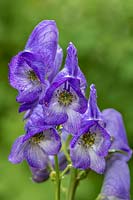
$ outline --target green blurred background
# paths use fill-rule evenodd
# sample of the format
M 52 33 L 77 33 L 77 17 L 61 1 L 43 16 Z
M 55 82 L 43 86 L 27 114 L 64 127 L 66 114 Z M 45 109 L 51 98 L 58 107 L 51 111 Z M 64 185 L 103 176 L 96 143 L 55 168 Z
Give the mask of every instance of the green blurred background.
M 65 0 L 67 1 L 60 0 L 0 0 L 0 87 L 0 200 L 25 200 L 29 199 L 36 200 L 53 200 L 54 184 L 49 181 L 43 184 L 36 184 L 31 181 L 31 175 L 27 165 L 25 162 L 19 165 L 12 165 L 7 159 L 12 144 L 16 138 L 24 132 L 23 128 L 24 124 L 22 120 L 22 114 L 18 114 L 18 105 L 15 100 L 17 93 L 8 83 L 8 64 L 12 56 L 23 49 L 30 33 L 38 22 L 45 19 L 52 19 L 56 20 L 60 35 L 60 44 L 64 51 L 64 59 L 66 54 L 66 48 L 69 41 L 72 41 L 78 49 L 79 61 L 81 68 L 85 74 L 89 85 L 93 82 L 96 86 L 98 93 L 98 104 L 101 110 L 109 107 L 113 107 L 122 113 L 126 127 L 129 144 L 133 149 L 133 111 L 132 107 L 133 101 L 133 0 Z M 82 181 L 77 191 L 76 200 L 94 200 L 99 192 L 102 183 L 103 177 L 91 172 L 90 177 L 86 180 Z M 131 188 L 132 195 L 131 200 L 133 199 L 133 158 L 129 163 L 132 183 Z M 65 185 L 68 180 L 63 181 Z

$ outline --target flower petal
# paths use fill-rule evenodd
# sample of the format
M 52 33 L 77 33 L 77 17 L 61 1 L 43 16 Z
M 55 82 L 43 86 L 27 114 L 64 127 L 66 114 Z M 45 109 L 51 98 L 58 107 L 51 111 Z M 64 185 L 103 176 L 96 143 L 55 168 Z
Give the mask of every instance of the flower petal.
M 31 66 L 29 66 L 25 59 L 21 56 L 22 52 L 20 53 L 16 56 L 12 58 L 11 62 L 9 64 L 9 79 L 11 86 L 19 90 L 20 91 L 28 90 L 32 88 L 33 88 L 34 85 L 38 85 L 38 81 L 32 81 L 28 79 L 28 75 L 29 71 L 33 71 L 32 70 Z
M 26 128 L 26 133 L 23 139 L 23 141 L 25 141 L 29 140 L 29 139 L 37 134 L 49 129 L 53 127 L 52 126 L 46 125 L 37 125 L 39 126 L 35 125 L 34 127 L 34 124 L 32 125 L 33 124 L 29 125 L 29 128 L 27 124 L 26 123 L 25 130 Z
M 46 107 L 39 104 L 33 109 L 33 111 L 32 112 L 27 120 L 25 127 L 26 132 L 29 133 L 29 132 L 33 134 L 38 133 L 41 131 L 48 129 L 49 126 L 51 128 L 52 124 L 54 126 L 59 125 L 65 122 L 67 119 L 68 118 L 66 114 L 64 113 L 57 113 L 53 111 Z
M 58 155 L 59 163 L 59 167 L 62 172 L 67 166 L 68 162 L 64 153 L 63 152 L 59 152 Z
M 24 154 L 25 158 L 30 166 L 35 168 L 42 169 L 46 168 L 48 160 L 48 158 L 44 151 L 42 150 L 38 144 L 35 144 L 29 143 L 25 149 Z
M 109 198 L 110 199 L 116 199 L 121 200 L 119 199 L 128 200 L 130 199 L 130 178 L 129 169 L 127 163 L 123 160 L 119 160 L 117 156 L 113 156 L 112 158 L 107 161 L 107 169 L 106 167 L 104 182 L 102 187 L 101 194 Z
M 128 143 L 126 135 L 126 133 L 123 121 L 121 114 L 117 111 L 113 109 L 107 109 L 102 112 L 102 114 L 103 118 L 106 124 L 106 129 L 110 135 L 113 139 L 113 143 L 112 144 L 111 149 L 122 150 L 128 153 L 126 157 L 123 153 L 123 159 L 129 160 L 132 154 L 132 151 L 129 146 Z
M 54 155 L 58 153 L 61 147 L 61 141 L 60 137 L 56 131 L 56 130 L 52 128 L 43 132 L 44 138 L 44 139 L 40 141 L 39 145 L 46 153 L 46 154 L 50 155 Z
M 92 148 L 89 148 L 88 152 L 89 150 L 90 160 L 90 168 L 100 174 L 103 174 L 105 169 L 105 161 L 104 157 L 102 157 L 96 154 L 96 153 Z
M 42 105 L 38 104 L 37 104 L 30 114 L 29 118 L 27 120 L 25 127 L 26 131 L 28 132 L 28 131 L 31 127 L 35 127 L 44 126 L 45 124 L 44 119 L 45 121 L 45 118 Z
M 54 78 L 58 72 L 61 66 L 63 58 L 63 53 L 62 48 L 58 45 L 56 54 L 54 62 L 54 66 L 52 72 L 49 77 L 49 81 L 51 82 Z
M 27 103 L 24 103 L 20 105 L 19 109 L 19 113 L 26 111 L 27 111 L 25 114 L 24 118 L 22 119 L 27 119 L 30 115 L 32 113 L 32 109 L 30 108 L 34 108 L 34 107 L 36 104 L 36 102 L 30 103 L 31 102 Z
M 26 145 L 27 147 L 27 142 L 23 142 L 23 139 L 24 135 L 20 136 L 19 138 L 17 138 L 12 147 L 11 152 L 8 159 L 9 161 L 15 164 L 22 162 L 24 159 L 24 152 Z
M 78 106 L 74 108 L 74 110 L 82 114 L 86 112 L 87 108 L 87 100 L 83 93 L 82 92 L 80 87 L 80 83 L 79 79 L 71 78 L 69 78 L 69 83 L 71 87 L 74 91 L 78 97 L 79 101 L 78 104 Z
M 99 109 L 97 105 L 97 96 L 95 86 L 93 83 L 90 87 L 90 94 L 88 104 L 88 108 L 86 113 L 86 117 L 90 118 L 88 119 L 101 120 L 101 114 Z
M 77 112 L 73 110 L 68 109 L 67 111 L 68 119 L 63 125 L 64 129 L 70 134 L 78 134 L 80 127 L 81 123 L 80 125 L 81 121 L 81 114 L 80 114 Z
M 67 121 L 68 117 L 66 113 L 58 106 L 58 102 L 51 102 L 50 106 L 49 107 L 45 107 L 44 105 L 43 109 L 44 107 L 44 112 L 45 120 L 48 125 L 58 125 L 62 124 Z
M 40 183 L 46 181 L 49 177 L 49 172 L 46 168 L 41 170 L 36 168 L 30 167 L 32 174 L 32 180 L 35 182 Z
M 94 131 L 96 134 L 95 139 L 95 143 L 93 147 L 99 156 L 103 156 L 103 157 L 107 156 L 109 149 L 111 145 L 111 138 L 109 134 L 108 134 L 106 130 L 97 123 L 96 128 L 94 130 L 96 131 Z
M 46 83 L 44 82 L 45 74 L 45 67 L 43 61 L 43 60 L 40 56 L 40 55 L 25 51 L 24 50 L 21 54 L 21 55 L 23 58 L 27 63 L 33 70 L 39 79 L 41 83 Z
M 58 29 L 57 29 L 55 21 L 51 20 L 45 20 L 41 22 L 34 28 L 34 29 L 31 34 L 26 45 L 25 49 L 32 52 L 39 53 L 42 57 L 44 61 L 45 65 L 45 70 L 46 74 L 48 74 L 53 66 L 54 61 L 56 53 L 58 40 Z
M 67 50 L 67 55 L 65 64 L 65 68 L 66 68 L 69 74 L 69 76 L 76 77 L 74 78 L 79 78 L 80 80 L 80 87 L 82 91 L 83 89 L 84 93 L 87 85 L 86 80 L 78 65 L 77 49 L 76 49 L 74 45 L 70 42 L 68 47 Z
M 18 101 L 16 102 L 23 103 L 34 103 L 34 101 L 36 101 L 39 97 L 40 92 L 41 94 L 41 87 L 35 86 L 35 87 L 19 93 L 19 94 L 16 99 Z M 32 105 L 31 106 L 32 108 Z
M 81 143 L 80 145 L 80 142 L 77 140 L 75 143 L 74 147 L 71 146 L 73 145 L 71 145 L 70 150 L 70 155 L 72 162 L 72 163 L 75 168 L 84 169 L 82 170 L 87 169 L 90 167 L 90 157 L 88 151 L 85 150 L 87 149 L 83 147 Z M 73 143 L 73 141 L 71 141 L 71 144 Z
M 65 65 L 66 69 L 67 68 L 69 75 L 73 77 L 77 77 L 78 68 L 78 64 L 77 51 L 73 44 L 71 43 L 69 43 L 69 45 L 67 49 L 67 55 Z

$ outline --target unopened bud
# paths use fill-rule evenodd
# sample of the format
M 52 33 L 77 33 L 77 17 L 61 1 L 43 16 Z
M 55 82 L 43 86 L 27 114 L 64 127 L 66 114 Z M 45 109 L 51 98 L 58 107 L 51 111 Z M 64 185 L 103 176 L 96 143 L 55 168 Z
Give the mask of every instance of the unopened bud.
M 50 174 L 50 179 L 53 181 L 57 180 L 56 179 L 56 172 L 54 171 L 53 170 Z

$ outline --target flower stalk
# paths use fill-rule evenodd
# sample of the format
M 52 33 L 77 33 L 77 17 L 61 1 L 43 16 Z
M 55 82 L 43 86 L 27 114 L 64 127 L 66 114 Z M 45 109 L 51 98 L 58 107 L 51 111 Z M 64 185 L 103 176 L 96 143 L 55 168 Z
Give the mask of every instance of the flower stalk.
M 58 157 L 56 154 L 54 157 L 55 164 L 56 178 L 56 189 L 55 196 L 55 200 L 60 200 L 60 184 L 61 186 L 60 173 L 59 168 Z
M 67 195 L 67 200 L 74 200 L 75 194 L 79 181 L 79 179 L 77 179 L 77 169 L 73 168 L 72 167 L 70 174 L 71 172 L 70 177 L 71 175 L 70 180 L 68 191 L 68 195 L 67 193 L 68 197 Z
M 60 176 L 62 179 L 66 173 L 72 168 L 72 164 L 71 164 L 67 165 L 67 166 L 62 172 Z

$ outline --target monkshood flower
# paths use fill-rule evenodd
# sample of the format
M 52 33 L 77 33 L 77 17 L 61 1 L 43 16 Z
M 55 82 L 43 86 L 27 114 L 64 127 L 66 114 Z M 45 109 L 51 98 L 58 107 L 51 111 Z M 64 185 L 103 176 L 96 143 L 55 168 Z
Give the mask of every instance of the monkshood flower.
M 107 164 L 104 181 L 102 188 L 101 193 L 98 197 L 97 200 L 112 200 L 116 199 L 117 200 L 129 200 L 130 198 L 130 178 L 128 166 L 126 162 L 131 158 L 132 152 L 132 151 L 129 146 L 128 143 L 125 130 L 124 125 L 121 114 L 117 111 L 113 109 L 106 109 L 102 111 L 102 116 L 106 124 L 106 128 L 112 138 L 112 144 L 109 151 L 110 151 L 111 155 L 107 160 Z
M 130 148 L 128 144 L 126 133 L 123 121 L 122 116 L 119 112 L 114 109 L 105 109 L 104 111 L 103 109 L 102 116 L 104 121 L 106 125 L 106 129 L 112 138 L 112 144 L 110 150 L 112 152 L 116 150 L 120 151 L 119 150 L 123 152 L 122 156 L 121 154 L 121 158 L 122 158 L 127 161 L 129 160 L 132 154 L 132 150 Z
M 30 167 L 30 169 L 32 173 L 32 180 L 35 182 L 40 183 L 45 181 L 48 180 L 50 172 L 49 174 L 49 172 L 47 168 L 43 169 L 41 169 Z
M 86 111 L 87 107 L 87 101 L 84 95 L 85 90 L 86 86 L 86 82 L 85 78 L 78 65 L 77 51 L 73 44 L 71 43 L 70 43 L 67 49 L 67 55 L 64 69 L 57 74 L 50 86 L 46 92 L 45 96 L 42 100 L 41 103 L 45 105 L 45 106 L 49 108 L 49 112 L 52 112 L 55 116 L 58 114 L 64 115 L 64 119 L 66 117 L 68 118 L 67 123 L 64 124 L 65 129 L 69 132 L 74 133 L 78 130 L 80 122 L 80 114 L 82 114 Z M 59 121 L 60 123 L 60 119 L 58 119 Z
M 51 126 L 55 127 L 59 125 L 61 124 L 59 123 L 64 123 L 67 119 L 67 117 L 62 114 L 58 114 L 58 112 L 55 116 L 51 111 L 50 113 L 48 108 L 45 108 L 44 110 L 43 105 L 39 104 L 34 108 L 34 110 L 33 111 L 29 110 L 26 114 L 25 118 L 27 118 L 26 124 L 25 127 L 26 132 L 37 132 L 41 129 L 42 131 L 44 127 L 44 130 L 47 125 L 51 125 Z
M 17 89 L 19 93 L 17 97 L 17 101 L 22 104 L 20 108 L 20 112 L 23 111 L 30 109 L 31 107 L 36 105 L 36 103 L 39 99 L 41 94 L 46 92 L 45 91 L 48 86 L 49 86 L 49 82 L 52 81 L 52 80 L 58 71 L 61 65 L 62 59 L 62 49 L 59 47 L 58 42 L 58 30 L 56 26 L 56 23 L 52 20 L 44 20 L 35 27 L 28 40 L 24 50 L 16 55 L 17 56 L 13 57 L 9 65 L 9 79 L 11 86 Z
M 45 168 L 46 169 L 41 169 L 30 167 L 32 174 L 32 180 L 35 182 L 40 183 L 45 181 L 49 178 L 50 174 L 50 170 L 49 170 L 48 166 Z M 58 157 L 59 167 L 60 171 L 62 171 L 66 168 L 67 164 L 67 160 L 63 152 L 59 152 L 57 155 Z M 55 156 L 49 156 L 48 159 L 49 159 L 48 161 L 48 165 L 49 165 L 50 164 L 53 168 L 53 169 L 55 168 L 54 157 Z
M 106 168 L 104 180 L 102 188 L 101 193 L 98 197 L 97 200 L 130 200 L 130 176 L 129 169 L 127 164 L 123 159 L 123 157 L 121 160 L 121 155 L 113 155 L 112 157 L 107 160 L 107 166 Z
M 31 167 L 41 169 L 45 169 L 48 163 L 48 155 L 54 155 L 58 153 L 61 147 L 61 142 L 60 137 L 55 129 L 49 126 L 41 127 L 40 127 L 33 129 L 30 131 L 25 135 L 20 136 L 15 142 L 13 145 L 11 152 L 9 156 L 9 161 L 10 161 L 15 164 L 22 162 L 25 159 Z
M 92 84 L 90 87 L 90 95 L 88 104 L 88 108 L 81 121 L 80 128 L 78 134 L 73 137 L 70 146 L 70 154 L 73 165 L 75 168 L 86 169 L 90 168 L 98 173 L 103 173 L 105 169 L 105 156 L 109 155 L 108 154 L 108 151 L 111 145 L 111 142 L 110 137 L 108 133 L 105 128 L 105 125 L 98 107 L 97 104 L 96 99 L 96 97 L 97 99 L 95 86 Z

